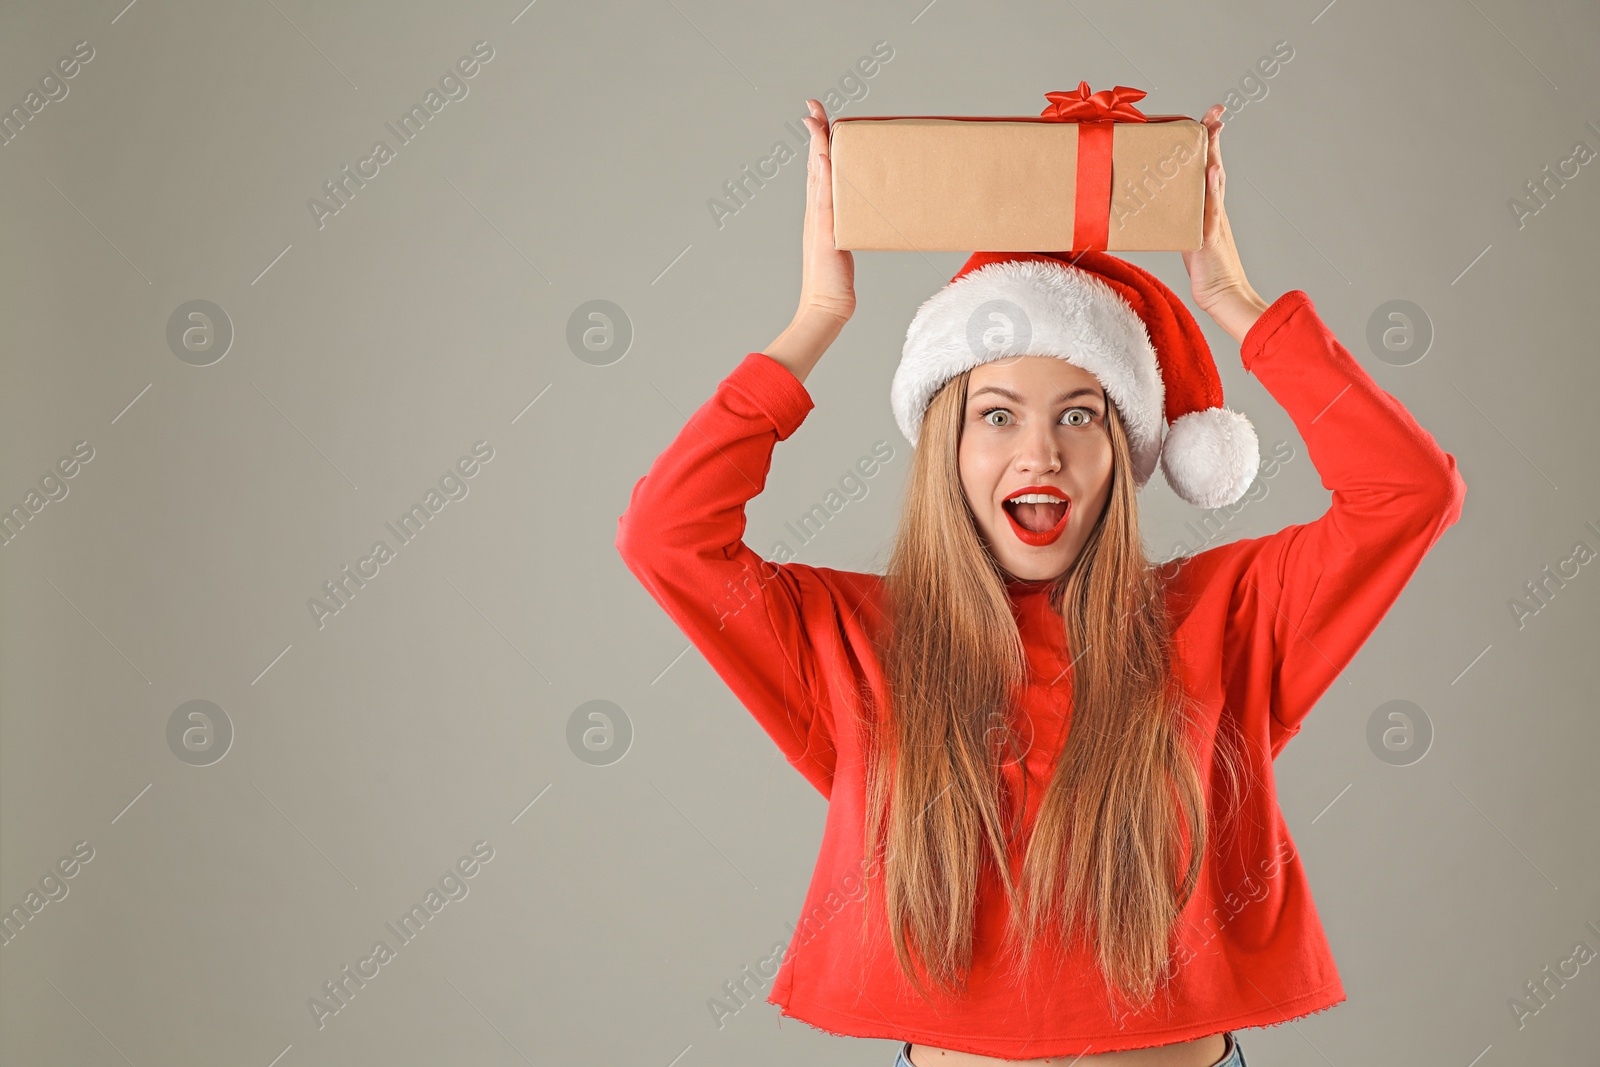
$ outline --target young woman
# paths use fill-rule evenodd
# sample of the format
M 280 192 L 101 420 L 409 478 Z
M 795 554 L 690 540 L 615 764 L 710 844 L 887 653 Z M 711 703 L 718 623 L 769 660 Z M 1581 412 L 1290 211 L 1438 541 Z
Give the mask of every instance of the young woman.
M 1203 248 L 1183 255 L 1194 302 L 1240 344 L 1242 363 L 1286 409 L 1333 501 L 1320 519 L 1150 565 L 1141 547 L 1135 494 L 1160 459 L 1169 484 L 1189 502 L 1238 500 L 1256 473 L 1259 451 L 1246 419 L 1223 408 L 1205 340 L 1177 297 L 1151 276 L 1105 253 L 978 255 L 914 321 L 891 400 L 913 450 L 899 531 L 885 576 L 764 559 L 743 543 L 746 505 L 764 486 L 775 444 L 794 434 L 814 404 L 803 383 L 855 309 L 852 255 L 834 248 L 826 113 L 813 99 L 800 306 L 791 324 L 762 352 L 748 353 L 635 485 L 615 542 L 627 565 L 829 805 L 822 846 L 802 915 L 767 998 L 785 1014 L 835 1034 L 900 1041 L 898 1067 L 1073 1063 L 1098 1067 L 1244 1067 L 1234 1029 L 1279 1024 L 1346 999 L 1301 866 L 1275 798 L 1271 762 L 1381 620 L 1429 549 L 1461 513 L 1465 486 L 1452 457 L 1339 344 L 1299 289 L 1265 302 L 1246 281 L 1223 207 L 1220 105 L 1211 108 Z M 1034 306 L 1037 350 L 973 349 L 956 313 L 989 292 L 1045 293 Z M 1182 399 L 1198 389 L 1215 425 L 1196 439 Z

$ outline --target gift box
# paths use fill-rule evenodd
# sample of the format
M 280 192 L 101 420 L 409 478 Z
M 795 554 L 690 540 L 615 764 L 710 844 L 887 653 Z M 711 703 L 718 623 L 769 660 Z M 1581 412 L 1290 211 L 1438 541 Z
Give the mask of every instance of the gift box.
M 1201 246 L 1208 140 L 1205 124 L 1184 115 L 1144 115 L 1133 105 L 1147 93 L 1124 85 L 1092 93 L 1085 81 L 1074 92 L 1047 92 L 1049 103 L 1039 117 L 855 116 L 833 120 L 830 131 L 835 248 L 850 250 L 961 251 L 1198 250 Z

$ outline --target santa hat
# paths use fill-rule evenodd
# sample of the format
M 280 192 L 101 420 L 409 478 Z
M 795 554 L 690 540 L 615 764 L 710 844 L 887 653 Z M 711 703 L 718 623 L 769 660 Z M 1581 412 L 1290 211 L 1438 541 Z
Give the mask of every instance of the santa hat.
M 975 252 L 949 284 L 921 305 L 908 329 L 902 357 L 892 383 L 891 402 L 899 428 L 914 447 L 928 402 L 948 380 L 981 363 L 1022 355 L 1054 355 L 1095 375 L 1118 411 L 1128 433 L 1135 485 L 1143 488 L 1159 462 L 1167 481 L 1182 499 L 1198 507 L 1213 508 L 1235 503 L 1249 489 L 1259 466 L 1259 442 L 1253 427 L 1244 414 L 1224 408 L 1221 384 L 1208 345 L 1196 321 L 1174 292 L 1146 270 L 1100 250 L 1071 253 Z

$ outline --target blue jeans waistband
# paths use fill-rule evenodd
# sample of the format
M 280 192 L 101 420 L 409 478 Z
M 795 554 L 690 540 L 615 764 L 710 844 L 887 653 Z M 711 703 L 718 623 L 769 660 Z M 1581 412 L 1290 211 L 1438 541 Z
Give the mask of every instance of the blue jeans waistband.
M 1232 1031 L 1223 1032 L 1227 1042 L 1227 1046 L 1221 1058 L 1214 1062 L 1213 1067 L 1249 1067 L 1243 1056 L 1241 1045 Z M 901 1042 L 893 1067 L 913 1067 L 909 1055 L 912 1042 Z

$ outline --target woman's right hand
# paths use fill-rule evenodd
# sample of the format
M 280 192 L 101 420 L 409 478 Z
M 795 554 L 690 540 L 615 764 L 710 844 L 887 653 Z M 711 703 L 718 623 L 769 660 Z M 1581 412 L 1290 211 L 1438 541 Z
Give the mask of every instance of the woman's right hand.
M 834 248 L 831 161 L 827 154 L 828 132 L 826 112 L 818 100 L 807 100 L 811 114 L 804 120 L 811 134 L 808 156 L 807 196 L 802 241 L 803 263 L 801 297 L 793 321 L 763 352 L 789 369 L 802 384 L 855 310 L 853 254 Z
M 807 176 L 807 196 L 803 230 L 803 269 L 799 316 L 811 312 L 836 317 L 841 325 L 851 317 L 855 308 L 853 254 L 834 247 L 834 227 L 831 160 L 829 156 L 829 126 L 825 110 L 819 101 L 810 98 L 807 102 L 811 114 L 803 120 L 810 131 Z

